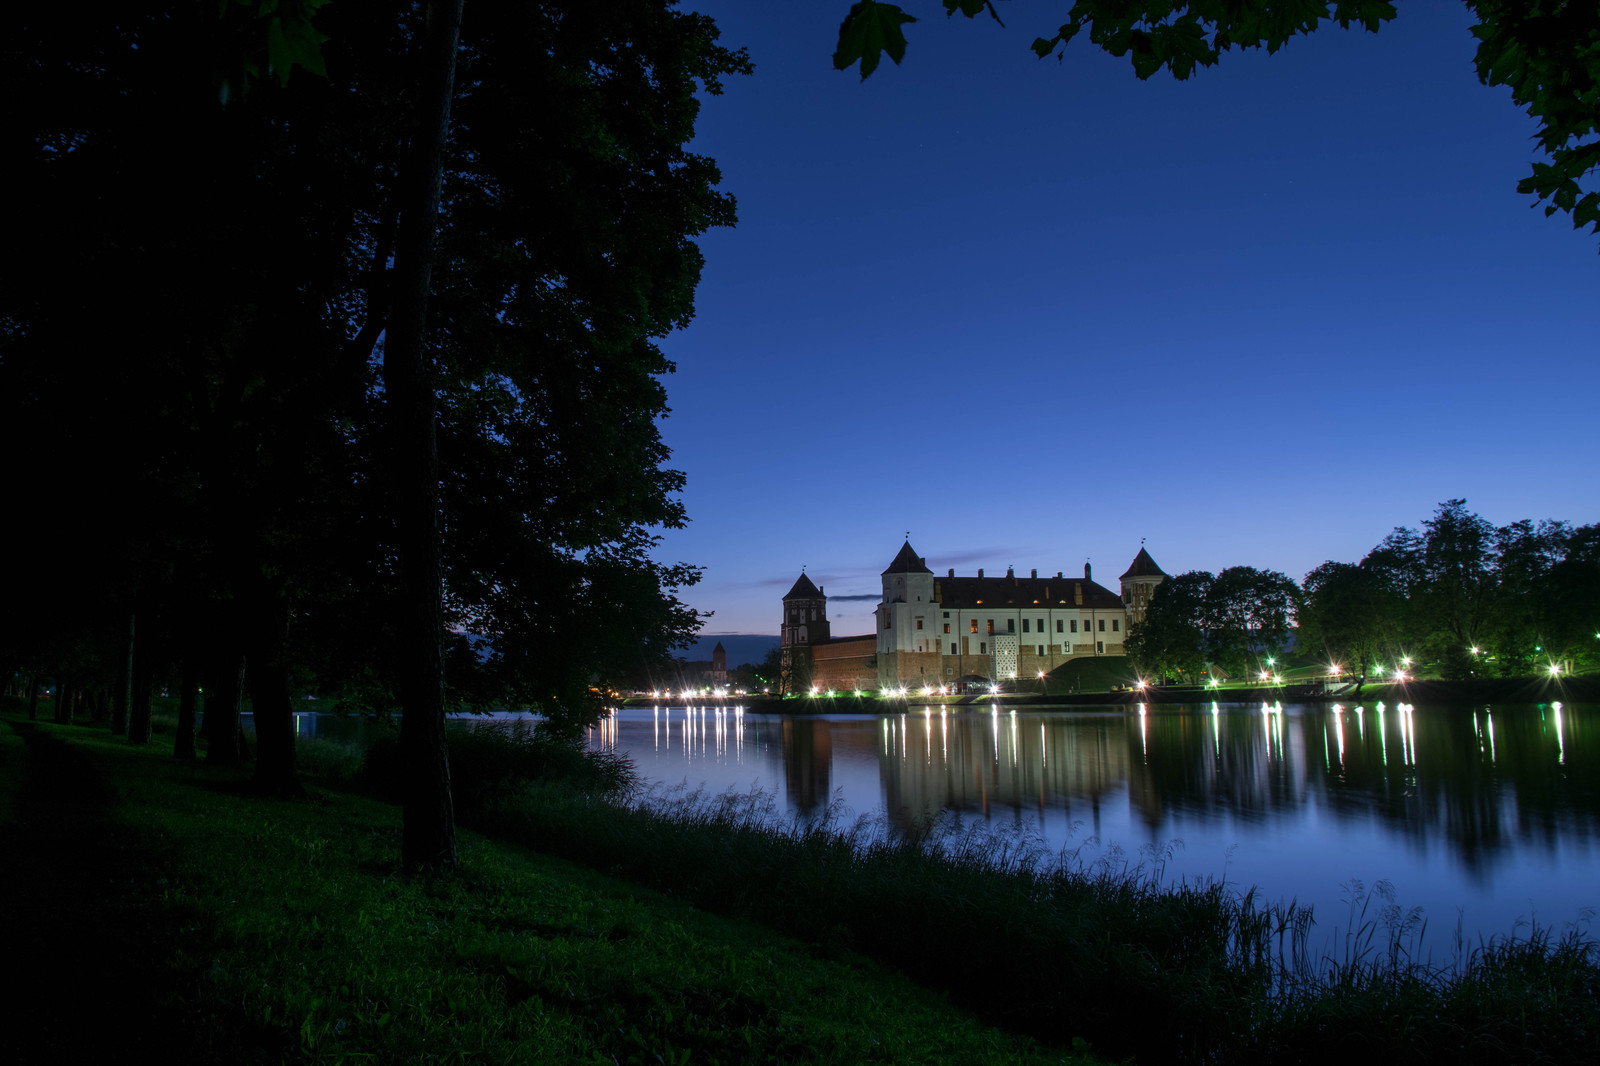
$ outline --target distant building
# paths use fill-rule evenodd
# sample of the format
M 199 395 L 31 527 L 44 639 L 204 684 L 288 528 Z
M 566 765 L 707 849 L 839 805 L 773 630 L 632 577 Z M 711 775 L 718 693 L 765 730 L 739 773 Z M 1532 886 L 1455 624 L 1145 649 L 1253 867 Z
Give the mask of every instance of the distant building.
M 875 688 L 939 686 L 972 676 L 995 681 L 1033 677 L 1082 656 L 1122 656 L 1129 623 L 1142 619 L 1155 587 L 1167 578 L 1143 547 L 1121 579 L 1121 596 L 1093 581 L 1091 567 L 1085 563 L 1083 577 L 1039 576 L 1037 569 L 1020 578 L 1009 567 L 1004 576 L 957 576 L 953 569 L 937 578 L 907 541 L 882 575 L 882 599 L 875 612 L 876 632 L 869 636 L 833 638 L 827 625 L 825 592 L 803 574 L 784 598 L 783 651 L 798 680 L 794 687 Z
M 682 689 L 701 689 L 718 687 L 727 684 L 728 674 L 725 650 L 720 640 L 712 650 L 712 659 L 691 661 L 679 660 L 676 665 L 675 687 Z

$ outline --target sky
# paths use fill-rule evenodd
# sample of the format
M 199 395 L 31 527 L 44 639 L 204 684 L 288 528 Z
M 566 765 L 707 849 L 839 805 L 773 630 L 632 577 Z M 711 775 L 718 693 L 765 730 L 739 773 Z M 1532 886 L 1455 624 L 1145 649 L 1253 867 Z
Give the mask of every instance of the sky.
M 1533 120 L 1475 76 L 1469 14 L 1460 2 L 1412 0 L 1377 34 L 1326 28 L 1276 54 L 1234 52 L 1188 81 L 1135 79 L 1130 64 L 1075 41 L 1063 61 L 1035 59 L 1028 45 L 1063 21 L 1067 0 L 1017 0 L 999 5 L 1007 25 L 945 18 L 939 0 L 902 0 L 918 17 L 903 64 L 884 63 L 869 80 L 830 67 L 845 0 L 683 0 L 718 21 L 724 45 L 747 47 L 756 71 L 704 100 L 693 150 L 715 159 L 738 206 L 738 226 L 707 233 L 694 323 L 662 342 L 675 365 L 662 433 L 687 481 L 688 528 L 665 532 L 657 557 L 704 566 L 704 579 L 681 598 L 710 616 L 702 633 L 777 633 L 783 596 L 803 568 L 828 593 L 833 635 L 871 633 L 882 573 L 907 537 L 935 572 L 1082 571 L 1113 589 L 1142 542 L 1168 574 L 1249 565 L 1300 577 L 1325 560 L 1357 561 L 1396 525 L 1417 526 L 1451 497 L 1498 525 L 1525 518 L 1599 522 L 1600 241 L 1514 191 L 1537 155 Z

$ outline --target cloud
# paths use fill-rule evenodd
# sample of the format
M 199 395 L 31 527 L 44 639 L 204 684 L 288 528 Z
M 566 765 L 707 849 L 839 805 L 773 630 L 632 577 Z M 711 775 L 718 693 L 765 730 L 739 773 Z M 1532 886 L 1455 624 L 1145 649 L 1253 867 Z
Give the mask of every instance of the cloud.
M 881 592 L 877 593 L 846 595 L 829 595 L 827 598 L 830 603 L 837 602 L 876 602 L 882 598 Z
M 975 548 L 952 552 L 941 552 L 927 557 L 930 561 L 930 568 L 935 561 L 946 567 L 960 567 L 964 564 L 990 562 L 1019 554 L 1019 550 L 1011 546 L 999 547 Z

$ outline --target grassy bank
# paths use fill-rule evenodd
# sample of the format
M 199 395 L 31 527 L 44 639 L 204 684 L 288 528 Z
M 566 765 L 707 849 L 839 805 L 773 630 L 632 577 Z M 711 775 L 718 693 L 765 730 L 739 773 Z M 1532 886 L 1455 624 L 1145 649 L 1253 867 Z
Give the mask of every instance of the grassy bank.
M 888 843 L 871 830 L 827 824 L 775 828 L 760 797 L 680 797 L 623 807 L 582 790 L 552 787 L 514 770 L 463 815 L 496 836 L 585 862 L 714 911 L 748 917 L 842 957 L 868 954 L 949 995 L 988 1022 L 1059 1045 L 1081 1038 L 1102 1054 L 1151 1062 L 1347 1062 L 1353 1054 L 1385 1061 L 1590 1062 L 1600 1058 L 1600 954 L 1588 936 L 1533 930 L 1514 940 L 1441 945 L 1431 960 L 1405 921 L 1384 913 L 1380 898 L 1329 948 L 1330 927 L 1314 936 L 1302 912 L 1259 905 L 1218 885 L 1163 886 L 1160 868 L 1078 868 L 1020 843 L 978 835 Z M 461 753 L 466 767 L 483 766 L 488 736 L 479 736 Z
M 750 805 L 720 802 L 628 810 L 531 785 L 479 820 L 492 832 L 550 853 L 569 855 L 720 912 L 749 916 L 829 950 L 861 952 L 890 963 L 996 1024 L 1058 1044 L 1082 1036 L 1100 1053 L 1144 1061 L 1317 1062 L 1370 1054 L 1383 1061 L 1588 1062 L 1600 1051 L 1600 971 L 1593 941 L 1539 934 L 1513 942 L 1468 946 L 1442 966 L 1417 960 L 1403 931 L 1391 937 L 1375 909 L 1334 958 L 1314 952 L 1301 914 L 1257 905 L 1218 885 L 1160 888 L 1158 870 L 1062 868 L 1048 857 L 974 836 L 947 841 L 939 849 L 852 839 L 823 827 L 775 830 Z
M 1077 868 L 1019 842 L 976 836 L 887 843 L 869 826 L 774 827 L 760 797 L 672 797 L 618 804 L 632 779 L 627 764 L 488 729 L 452 735 L 460 816 L 487 836 L 464 835 L 464 875 L 427 883 L 398 877 L 395 809 L 337 790 L 305 803 L 264 802 L 239 793 L 228 778 L 78 730 L 50 728 L 98 766 L 119 833 L 146 853 L 117 900 L 144 899 L 143 940 L 160 965 L 159 1010 L 193 1020 L 206 1041 L 197 1060 L 237 1057 L 241 1047 L 258 1059 L 419 1061 L 434 1056 L 479 1061 L 1055 1061 L 1085 1044 L 1101 1056 L 1150 1062 L 1589 1062 L 1600 1059 L 1600 960 L 1593 940 L 1534 931 L 1515 940 L 1462 945 L 1429 962 L 1405 926 L 1374 909 L 1327 952 L 1296 911 L 1258 906 L 1217 885 L 1163 887 L 1159 868 Z M 334 783 L 383 793 L 392 783 L 392 748 L 384 741 L 366 758 L 335 743 L 304 744 L 302 761 Z M 59 829 L 22 789 L 11 823 Z M 12 900 L 5 913 L 37 913 L 56 899 Z M 70 884 L 105 884 L 105 871 L 75 871 Z M 16 740 L 0 747 L 0 769 L 17 765 Z M 26 759 L 46 752 L 30 738 Z
M 1057 1062 L 1081 1059 L 976 1023 L 934 993 L 860 957 L 833 960 L 755 923 L 705 914 L 686 903 L 551 857 L 464 832 L 460 876 L 419 880 L 398 874 L 398 811 L 363 795 L 315 789 L 312 800 L 290 803 L 254 798 L 238 787 L 239 775 L 174 762 L 161 745 L 136 750 L 94 728 L 28 724 L 9 714 L 0 722 L 1 832 L 6 850 L 3 947 L 23 995 L 10 997 L 0 1059 L 20 1063 L 148 1057 L 162 1062 L 817 1062 Z M 319 750 L 311 760 L 347 771 L 350 764 Z M 470 807 L 499 803 L 487 793 L 467 799 Z

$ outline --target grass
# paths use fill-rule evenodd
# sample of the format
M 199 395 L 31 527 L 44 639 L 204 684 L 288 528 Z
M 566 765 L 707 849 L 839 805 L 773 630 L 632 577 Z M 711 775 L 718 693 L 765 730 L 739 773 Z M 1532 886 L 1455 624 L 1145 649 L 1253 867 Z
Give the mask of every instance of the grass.
M 1357 1045 L 1384 1059 L 1476 1063 L 1591 1061 L 1600 1060 L 1600 954 L 1594 940 L 1575 930 L 1562 937 L 1545 928 L 1457 949 L 1445 965 L 1422 958 L 1417 924 L 1386 905 L 1367 911 L 1382 894 L 1362 891 L 1339 954 L 1311 949 L 1308 915 L 1291 907 L 1263 906 L 1218 884 L 1166 885 L 1159 856 L 1144 866 L 1108 863 L 1086 868 L 1017 839 L 978 834 L 895 840 L 871 824 L 778 823 L 763 797 L 669 795 L 626 806 L 529 778 L 464 816 L 503 839 L 576 859 L 714 911 L 752 918 L 839 956 L 867 954 L 950 996 L 988 1022 L 1062 1047 L 1083 1038 L 1100 1054 L 1144 1061 L 1315 1062 Z
M 1052 671 L 1046 677 L 1046 692 L 1065 693 L 1107 692 L 1114 686 L 1127 686 L 1137 681 L 1137 673 L 1129 659 L 1123 656 L 1091 656 L 1071 660 Z
M 103 764 L 119 815 L 161 859 L 141 881 L 164 903 L 158 927 L 207 930 L 166 936 L 166 1010 L 202 1019 L 206 1056 L 236 1058 L 241 1039 L 259 1057 L 319 1061 L 458 1059 L 470 1061 L 1056 1061 L 1083 1051 L 1144 1062 L 1433 1061 L 1491 1063 L 1600 1061 L 1600 951 L 1586 934 L 1537 929 L 1471 946 L 1459 940 L 1443 965 L 1422 957 L 1418 924 L 1359 885 L 1347 932 L 1334 949 L 1310 950 L 1308 916 L 1289 907 L 1264 907 L 1217 884 L 1165 885 L 1160 860 L 1081 866 L 1022 839 L 973 834 L 896 839 L 872 823 L 779 824 L 763 796 L 635 795 L 630 768 L 527 733 L 481 729 L 451 734 L 460 817 L 487 835 L 463 832 L 464 874 L 432 881 L 401 878 L 394 869 L 397 823 L 393 808 L 337 791 L 305 804 L 253 799 L 225 787 L 234 779 L 77 731 L 72 742 Z M 332 780 L 383 792 L 393 763 L 381 742 L 363 764 L 319 745 L 301 751 Z
M 977 1023 L 934 993 L 862 957 L 830 958 L 754 923 L 707 914 L 684 902 L 567 862 L 462 831 L 460 875 L 409 879 L 397 871 L 399 811 L 360 794 L 315 790 L 311 801 L 287 802 L 255 798 L 237 786 L 241 775 L 173 761 L 160 745 L 135 749 L 90 727 L 39 724 L 29 732 L 26 757 L 41 767 L 50 758 L 76 770 L 52 769 L 58 785 L 75 773 L 78 795 L 104 795 L 105 818 L 129 860 L 106 880 L 98 869 L 75 870 L 69 883 L 91 886 L 65 899 L 13 877 L 6 936 L 15 965 L 54 957 L 65 974 L 117 972 L 120 944 L 130 944 L 125 970 L 142 974 L 111 997 L 129 1003 L 129 1018 L 144 1018 L 166 1061 L 327 1062 L 570 1062 L 649 1063 L 1057 1062 L 1083 1059 Z M 38 992 L 11 1007 L 46 1019 L 13 1062 L 64 1061 L 126 1039 L 126 1025 L 76 1021 L 81 1006 L 32 983 Z M 58 807 L 30 809 L 27 795 L 16 796 L 5 824 L 19 871 L 35 857 L 15 853 L 32 822 L 58 836 L 70 829 Z M 0 763 L 9 779 L 24 754 L 18 731 L 0 722 Z M 49 926 L 31 950 L 17 915 Z M 319 754 L 303 760 L 348 776 L 349 763 Z M 469 810 L 503 802 L 491 789 L 468 800 Z M 93 868 L 99 852 L 78 856 Z

